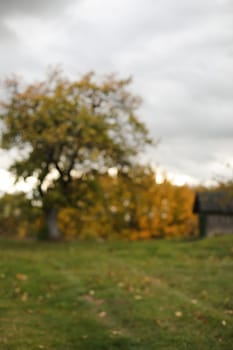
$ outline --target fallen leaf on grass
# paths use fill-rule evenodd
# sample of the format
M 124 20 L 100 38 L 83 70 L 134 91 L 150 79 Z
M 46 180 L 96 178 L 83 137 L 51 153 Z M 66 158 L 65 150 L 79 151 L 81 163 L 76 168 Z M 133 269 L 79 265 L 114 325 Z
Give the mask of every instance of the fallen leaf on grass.
M 16 279 L 20 281 L 24 281 L 28 280 L 28 276 L 24 274 L 20 273 L 17 273 L 16 275 Z
M 21 292 L 21 288 L 20 287 L 16 287 L 14 290 L 15 294 L 19 294 Z
M 134 287 L 129 285 L 127 288 L 128 292 L 132 293 L 133 291 L 134 293 Z
M 84 295 L 83 298 L 84 300 L 90 303 L 94 303 L 94 299 L 95 300 L 92 296 L 88 294 L 89 295 Z
M 233 310 L 225 310 L 224 313 L 226 314 L 233 315 Z
M 101 312 L 97 315 L 101 318 L 105 318 L 107 315 L 108 314 L 104 311 Z
M 161 327 L 162 325 L 161 320 L 157 319 L 153 321 L 157 324 L 157 325 Z
M 137 301 L 142 299 L 142 296 L 140 295 L 135 295 L 134 297 L 135 301 L 136 299 Z
M 143 280 L 143 284 L 151 284 L 152 283 L 152 279 L 148 276 L 145 276 Z
M 176 317 L 182 317 L 182 315 L 183 315 L 181 311 L 176 311 L 175 314 Z
M 118 285 L 118 287 L 122 288 L 126 285 L 122 282 L 119 282 Z
M 111 333 L 112 335 L 117 336 L 122 334 L 122 332 L 118 330 L 112 330 Z
M 28 300 L 28 292 L 27 294 L 26 292 L 22 294 L 21 299 L 24 303 L 25 302 Z
M 223 326 L 226 326 L 226 321 L 225 320 L 221 320 L 223 321 L 221 322 Z
M 83 298 L 84 300 L 90 303 L 94 303 L 95 304 L 98 306 L 102 305 L 104 302 L 104 300 L 102 299 L 97 299 L 90 295 L 84 295 Z
M 192 299 L 191 302 L 193 304 L 197 304 L 197 300 L 196 299 Z

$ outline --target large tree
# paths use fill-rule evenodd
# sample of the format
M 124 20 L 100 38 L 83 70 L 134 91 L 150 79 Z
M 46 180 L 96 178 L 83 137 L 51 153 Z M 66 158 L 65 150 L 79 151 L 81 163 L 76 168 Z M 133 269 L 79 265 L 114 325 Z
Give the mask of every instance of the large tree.
M 33 195 L 35 199 L 40 200 L 45 216 L 49 238 L 54 240 L 62 238 L 57 223 L 58 208 L 77 204 L 80 200 L 72 194 L 78 193 L 77 188 L 80 184 L 81 193 L 88 183 L 87 179 L 93 180 L 95 174 L 104 173 L 111 167 L 126 171 L 135 161 L 137 154 L 151 141 L 145 126 L 135 115 L 135 111 L 140 103 L 140 99 L 129 92 L 128 87 L 130 79 L 121 80 L 112 75 L 100 80 L 92 73 L 87 74 L 80 79 L 74 81 L 64 77 L 59 73 L 54 71 L 47 76 L 45 80 L 28 85 L 23 85 L 19 79 L 11 79 L 6 82 L 7 96 L 1 104 L 1 117 L 4 126 L 1 138 L 1 145 L 3 149 L 17 149 L 19 156 L 11 165 L 10 170 L 15 174 L 17 179 L 33 176 L 36 180 Z M 75 184 L 77 191 L 72 191 Z

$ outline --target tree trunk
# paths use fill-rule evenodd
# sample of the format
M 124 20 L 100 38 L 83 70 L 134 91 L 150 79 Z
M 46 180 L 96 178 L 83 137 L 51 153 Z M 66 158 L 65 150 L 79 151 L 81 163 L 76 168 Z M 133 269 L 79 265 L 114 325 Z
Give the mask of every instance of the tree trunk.
M 56 208 L 51 208 L 47 211 L 46 216 L 46 220 L 48 232 L 48 239 L 52 241 L 56 241 L 61 240 L 62 236 L 61 232 L 58 227 L 58 209 Z

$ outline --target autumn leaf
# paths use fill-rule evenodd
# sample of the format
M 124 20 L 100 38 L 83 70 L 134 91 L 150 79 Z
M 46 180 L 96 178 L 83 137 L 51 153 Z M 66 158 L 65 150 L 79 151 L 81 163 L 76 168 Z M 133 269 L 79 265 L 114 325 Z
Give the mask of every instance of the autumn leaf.
M 151 284 L 152 281 L 150 277 L 149 276 L 145 276 L 143 280 L 143 283 L 146 284 Z
M 20 273 L 17 273 L 16 275 L 16 279 L 20 281 L 24 281 L 28 280 L 28 276 L 24 274 Z
M 20 287 L 16 287 L 14 290 L 15 294 L 19 294 L 21 292 L 21 288 Z
M 111 334 L 115 336 L 121 335 L 122 332 L 118 330 L 113 330 L 112 329 Z
M 182 317 L 182 315 L 183 315 L 181 311 L 176 311 L 175 314 L 176 317 Z
M 233 310 L 225 310 L 224 314 L 225 313 L 226 314 L 233 315 Z
M 118 287 L 122 288 L 126 285 L 122 282 L 119 282 L 118 285 Z
M 157 319 L 154 321 L 160 328 L 162 325 L 161 320 Z
M 26 292 L 22 294 L 21 299 L 24 303 L 25 302 L 28 300 L 28 292 L 27 294 Z

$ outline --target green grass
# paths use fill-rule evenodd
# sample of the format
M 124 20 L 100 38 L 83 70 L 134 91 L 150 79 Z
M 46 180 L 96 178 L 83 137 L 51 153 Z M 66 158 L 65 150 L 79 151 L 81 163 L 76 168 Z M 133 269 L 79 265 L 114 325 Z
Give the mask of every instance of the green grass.
M 21 241 L 0 240 L 1 255 L 0 260 L 0 350 L 32 350 L 36 349 L 63 350 L 113 350 L 118 349 L 127 350 L 140 349 L 151 350 L 155 349 L 178 350 L 232 349 L 233 339 L 233 235 L 188 242 L 175 241 L 117 242 L 100 243 L 88 242 L 80 242 L 55 244 Z

